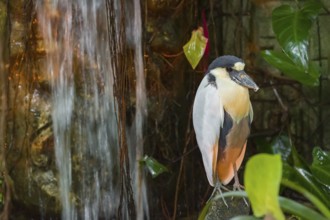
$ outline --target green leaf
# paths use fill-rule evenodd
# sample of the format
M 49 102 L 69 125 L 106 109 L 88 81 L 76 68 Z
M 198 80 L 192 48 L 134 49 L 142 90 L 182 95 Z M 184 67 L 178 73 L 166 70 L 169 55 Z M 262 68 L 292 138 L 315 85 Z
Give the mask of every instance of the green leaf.
M 292 165 L 293 167 L 298 168 L 305 170 L 309 172 L 309 167 L 307 163 L 301 156 L 297 151 L 296 147 L 292 145 L 291 148 L 291 153 L 292 163 L 293 161 Z
M 319 79 L 320 73 L 314 64 L 311 63 L 308 56 L 309 38 L 309 33 L 313 23 L 323 5 L 318 1 L 311 0 L 304 3 L 304 5 L 300 8 L 294 8 L 288 5 L 283 5 L 273 10 L 272 19 L 273 30 L 283 50 L 282 52 L 268 51 L 264 51 L 262 54 L 263 58 L 269 63 L 280 70 L 286 75 L 295 80 L 296 80 L 305 85 L 312 86 L 317 86 L 319 83 Z
M 299 185 L 307 190 L 315 196 L 319 198 L 327 207 L 330 207 L 330 191 L 323 188 L 323 185 L 318 182 L 312 174 L 308 171 L 302 168 L 296 167 L 292 167 L 287 164 L 283 164 L 283 174 L 282 181 L 286 181 L 287 180 L 295 183 Z
M 311 220 L 325 220 L 328 219 L 317 212 L 310 208 L 306 206 L 292 200 L 288 198 L 282 197 L 280 197 L 279 200 L 281 208 L 287 213 L 298 216 L 299 217 L 302 219 Z
M 212 203 L 210 201 L 206 203 L 206 204 L 199 215 L 198 220 L 203 220 L 205 219 L 207 214 L 208 214 L 209 210 L 210 207 Z
M 287 55 L 288 54 L 294 61 L 294 63 L 297 63 L 306 68 L 308 67 L 309 61 L 308 55 L 309 37 L 309 33 L 313 22 L 316 16 L 319 12 L 322 6 L 318 1 L 307 1 L 302 8 L 298 9 L 292 7 L 288 5 L 284 5 L 277 8 L 273 10 L 272 21 L 273 29 L 278 40 Z
M 203 56 L 204 54 L 208 39 L 205 37 L 204 36 L 203 29 L 204 28 L 200 27 L 198 29 L 193 31 L 192 34 L 191 38 L 183 47 L 184 53 L 186 57 L 191 65 L 194 70 L 198 64 Z
M 329 219 L 330 219 L 330 212 L 324 204 L 315 196 L 307 190 L 301 186 L 291 181 L 284 179 L 281 182 L 283 185 L 296 191 L 300 193 L 308 199 Z M 312 219 L 316 219 L 314 218 L 309 218 Z M 315 218 L 318 219 L 320 218 Z
M 326 152 L 321 149 L 322 148 L 316 147 L 313 150 L 313 161 L 310 167 L 311 171 L 316 178 L 322 183 L 326 186 L 327 186 L 330 191 L 330 156 L 329 152 Z
M 270 51 L 271 50 L 266 50 L 261 53 L 262 56 L 268 63 L 282 71 L 284 74 L 293 79 L 296 80 L 305 85 L 312 86 L 317 86 L 319 83 L 319 78 L 320 74 L 316 69 L 316 67 L 312 64 L 309 65 L 307 70 L 302 66 L 298 65 L 286 54 L 282 52 Z
M 278 197 L 279 190 L 282 173 L 282 164 L 280 155 L 259 154 L 252 157 L 247 163 L 244 175 L 245 188 L 252 207 L 253 212 L 256 217 L 260 217 L 266 215 L 272 215 L 275 219 L 280 220 L 284 220 L 284 216 L 280 208 Z
M 316 19 L 320 12 L 323 6 L 321 1 L 317 0 L 310 0 L 306 1 L 301 9 L 301 10 L 305 16 L 312 20 L 312 21 Z
M 144 165 L 148 170 L 152 176 L 154 178 L 158 176 L 159 175 L 164 172 L 168 172 L 168 170 L 164 165 L 160 163 L 155 159 L 146 155 L 145 155 L 143 159 L 140 160 L 140 164 Z
M 291 145 L 290 140 L 287 136 L 283 135 L 279 135 L 271 140 L 263 138 L 260 138 L 256 140 L 257 148 L 259 153 L 279 154 L 281 155 L 282 161 L 287 161 L 291 153 Z

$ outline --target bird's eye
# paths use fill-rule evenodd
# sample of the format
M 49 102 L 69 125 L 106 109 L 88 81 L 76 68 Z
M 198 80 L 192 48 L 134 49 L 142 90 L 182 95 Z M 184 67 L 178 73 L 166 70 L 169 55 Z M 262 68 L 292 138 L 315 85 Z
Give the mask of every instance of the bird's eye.
M 226 69 L 229 73 L 230 72 L 233 70 L 231 67 L 227 67 Z

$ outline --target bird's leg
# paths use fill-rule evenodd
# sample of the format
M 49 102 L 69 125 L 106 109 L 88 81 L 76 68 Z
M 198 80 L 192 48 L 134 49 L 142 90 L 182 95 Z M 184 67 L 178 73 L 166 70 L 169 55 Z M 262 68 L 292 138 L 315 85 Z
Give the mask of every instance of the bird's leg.
M 244 189 L 244 186 L 239 183 L 239 180 L 237 170 L 235 162 L 233 165 L 234 173 L 234 179 L 233 190 L 236 191 L 241 191 L 241 189 Z
M 243 188 L 244 190 L 244 186 L 239 183 L 239 180 L 237 172 L 236 163 L 233 164 L 234 174 L 234 181 L 233 190 L 236 191 L 242 191 Z M 244 197 L 243 198 L 243 199 L 246 205 L 249 206 L 248 203 Z
M 213 198 L 216 193 L 219 192 L 220 195 L 223 201 L 227 208 L 228 208 L 227 202 L 226 201 L 222 194 L 222 192 L 221 188 L 227 191 L 229 191 L 229 189 L 228 189 L 219 182 L 221 181 L 217 181 L 213 191 L 209 199 L 207 200 L 209 201 Z

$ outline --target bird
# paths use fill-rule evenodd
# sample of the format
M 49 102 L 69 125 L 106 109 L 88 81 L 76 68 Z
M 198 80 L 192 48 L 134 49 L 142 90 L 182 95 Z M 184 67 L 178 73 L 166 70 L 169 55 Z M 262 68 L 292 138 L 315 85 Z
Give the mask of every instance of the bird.
M 245 64 L 242 59 L 231 55 L 223 55 L 211 62 L 197 90 L 193 106 L 192 119 L 198 146 L 201 153 L 204 167 L 209 184 L 216 188 L 226 185 L 234 178 L 235 182 L 233 186 L 235 190 L 242 189 L 238 179 L 237 172 L 241 165 L 246 151 L 247 139 L 250 133 L 250 128 L 253 117 L 253 110 L 249 95 L 249 89 L 256 91 L 260 88 L 244 70 Z

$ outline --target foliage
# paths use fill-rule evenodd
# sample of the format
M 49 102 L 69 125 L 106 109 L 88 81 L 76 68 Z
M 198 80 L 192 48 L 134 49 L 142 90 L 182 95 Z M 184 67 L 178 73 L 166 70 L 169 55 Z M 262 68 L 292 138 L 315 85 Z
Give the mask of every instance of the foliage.
M 288 182 L 291 187 L 296 185 L 305 189 L 299 192 L 306 194 L 305 191 L 309 192 L 330 209 L 330 202 L 328 198 L 330 198 L 329 171 L 330 158 L 328 153 L 324 151 L 317 147 L 313 151 L 313 163 L 310 165 L 301 157 L 297 151 L 295 146 L 292 145 L 289 136 L 281 135 L 270 140 L 266 141 L 261 139 L 257 140 L 258 151 L 262 153 L 270 153 L 274 154 L 278 153 L 281 154 L 283 163 L 283 171 L 282 184 L 286 182 L 285 186 L 288 186 Z M 298 192 L 297 187 L 292 187 Z
M 329 210 L 330 206 L 330 202 L 328 198 L 330 198 L 330 188 L 328 184 L 329 178 L 329 168 L 328 170 L 330 160 L 329 153 L 324 151 L 317 147 L 313 151 L 313 161 L 310 165 L 302 158 L 300 156 L 288 137 L 283 135 L 273 139 L 270 145 L 259 146 L 258 149 L 262 149 L 269 153 L 269 149 L 273 149 L 273 152 L 282 152 L 286 155 L 289 150 L 291 152 L 289 156 L 282 156 L 283 166 L 283 170 L 282 183 L 284 186 L 294 190 L 302 194 L 322 212 L 326 216 L 330 219 L 330 214 Z M 259 140 L 258 143 L 259 144 L 264 142 Z M 317 172 L 317 176 L 313 174 Z M 284 142 L 283 140 L 288 140 Z
M 259 145 L 264 142 L 259 140 L 258 142 L 260 152 L 270 152 L 269 149 L 273 149 L 273 153 L 279 153 L 282 155 L 283 167 L 283 174 L 282 181 L 290 181 L 304 188 L 310 192 L 319 199 L 330 209 L 330 202 L 328 198 L 330 198 L 330 189 L 329 185 L 325 184 L 324 181 L 329 181 L 329 170 L 326 170 L 329 165 L 330 159 L 329 154 L 323 151 L 319 148 L 314 148 L 313 153 L 314 157 L 313 162 L 310 166 L 303 158 L 301 158 L 296 149 L 291 143 L 290 139 L 286 136 L 282 135 L 274 138 L 269 145 Z M 312 170 L 317 173 L 319 172 L 324 173 L 322 180 L 321 180 L 314 175 L 313 174 Z M 292 152 L 287 156 L 288 151 Z M 282 140 L 286 140 L 285 142 Z
M 290 142 L 289 138 L 288 137 L 283 135 L 280 135 L 271 140 L 263 139 L 262 138 L 256 139 L 257 148 L 258 152 L 272 154 L 280 154 L 282 158 L 283 161 L 287 161 L 291 153 Z
M 327 216 L 326 214 L 327 218 L 323 216 L 319 213 L 317 212 L 313 209 L 307 206 L 288 198 L 278 196 L 278 201 L 281 208 L 285 213 L 288 213 L 301 219 L 305 219 L 312 220 L 316 219 L 320 220 L 324 220 L 328 219 L 328 214 Z M 210 206 L 213 201 L 225 198 L 236 197 L 243 197 L 247 198 L 247 195 L 245 191 L 233 191 L 229 192 L 226 192 L 221 195 L 217 196 L 210 201 L 206 203 L 206 204 L 200 214 L 198 219 L 201 220 L 205 219 L 206 216 L 208 212 L 208 210 Z M 233 218 L 230 220 L 251 219 L 260 219 L 253 216 L 237 216 Z
M 299 218 L 297 219 L 305 219 L 312 220 L 316 219 L 320 220 L 324 220 L 328 219 L 326 218 L 307 206 L 303 205 L 300 203 L 292 200 L 288 198 L 283 197 L 279 197 L 279 201 L 280 205 L 284 212 L 289 213 L 295 216 Z
M 198 64 L 203 56 L 207 45 L 208 40 L 204 35 L 203 29 L 204 28 L 200 27 L 198 29 L 193 31 L 192 34 L 191 39 L 183 46 L 183 50 L 185 55 L 187 59 L 191 65 L 194 70 Z
M 310 202 L 314 204 L 320 211 L 320 212 L 325 215 L 323 216 L 330 217 L 330 212 L 328 208 L 315 196 L 307 190 L 299 185 L 294 183 L 289 180 L 282 179 L 282 182 L 281 182 L 284 186 L 292 189 L 300 193 L 310 200 Z M 315 218 L 310 218 L 313 219 Z M 307 212 L 306 214 L 308 214 Z
M 317 178 L 319 182 L 320 182 L 325 185 L 325 187 L 329 189 L 330 191 L 330 156 L 329 152 L 322 151 L 319 147 L 315 147 L 313 151 L 313 162 L 310 167 L 310 169 L 315 178 Z
M 147 169 L 152 176 L 154 178 L 161 174 L 161 173 L 168 172 L 168 170 L 164 165 L 160 163 L 155 159 L 152 157 L 145 155 L 140 161 L 140 165 L 142 165 L 147 168 Z
M 320 74 L 314 64 L 312 64 L 308 55 L 309 39 L 309 35 L 312 25 L 322 6 L 318 0 L 309 0 L 300 7 L 298 5 L 294 7 L 287 5 L 283 5 L 273 10 L 272 19 L 273 30 L 281 47 L 282 51 L 280 52 L 267 50 L 262 52 L 262 56 L 268 63 L 282 71 L 287 76 L 305 85 L 312 86 L 317 86 L 319 82 L 318 81 Z
M 330 218 L 330 214 L 329 207 L 326 207 L 324 201 L 322 201 L 307 188 L 305 188 L 297 183 L 294 183 L 295 179 L 289 179 L 285 176 L 282 176 L 282 185 L 298 192 L 305 196 L 322 214 L 319 213 L 305 205 L 301 204 L 288 198 L 278 196 L 279 186 L 279 182 L 281 179 L 281 173 L 287 172 L 287 166 L 281 167 L 281 164 L 286 162 L 280 160 L 281 156 L 277 155 L 260 154 L 251 158 L 248 162 L 245 171 L 245 185 L 247 193 L 243 191 L 235 192 L 227 192 L 214 198 L 213 200 L 222 199 L 222 197 L 230 197 L 235 196 L 244 197 L 248 197 L 251 203 L 254 214 L 257 218 L 263 215 L 269 215 L 269 214 L 277 219 L 284 219 L 283 212 L 299 217 L 302 219 L 311 219 L 309 220 L 317 219 L 324 220 Z M 212 199 L 206 205 L 200 214 L 199 219 L 204 219 L 206 215 Z M 234 218 L 235 220 L 240 219 L 256 219 L 250 216 L 239 216 Z M 303 177 L 299 179 L 302 181 Z

